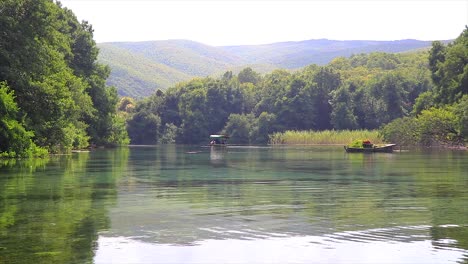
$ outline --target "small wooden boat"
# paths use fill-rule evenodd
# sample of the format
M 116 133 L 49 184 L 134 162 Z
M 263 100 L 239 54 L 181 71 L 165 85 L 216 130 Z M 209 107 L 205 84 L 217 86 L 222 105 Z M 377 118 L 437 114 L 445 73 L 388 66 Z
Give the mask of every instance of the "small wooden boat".
M 225 135 L 210 135 L 210 146 L 215 146 L 226 147 L 227 145 L 227 141 L 229 138 L 229 136 Z
M 344 147 L 347 153 L 367 153 L 380 152 L 389 153 L 393 152 L 393 147 L 397 144 L 384 144 L 386 145 L 378 146 L 375 145 L 370 148 L 357 148 L 345 146 Z
M 378 145 L 372 144 L 369 140 L 365 140 L 363 141 L 356 141 L 351 145 L 353 146 L 344 146 L 346 152 L 353 153 L 369 153 L 380 152 L 389 153 L 393 152 L 393 147 L 397 144 L 388 144 Z M 356 145 L 360 145 L 361 146 L 356 146 Z

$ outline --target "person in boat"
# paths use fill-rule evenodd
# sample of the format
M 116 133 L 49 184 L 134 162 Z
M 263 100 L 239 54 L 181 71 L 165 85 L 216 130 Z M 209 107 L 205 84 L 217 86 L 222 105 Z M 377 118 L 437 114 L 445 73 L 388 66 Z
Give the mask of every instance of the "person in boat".
M 210 145 L 226 145 L 227 143 L 226 141 L 229 137 L 225 135 L 211 135 L 210 138 Z
M 370 140 L 367 139 L 363 141 L 363 147 L 366 148 L 372 148 L 373 146 L 373 145 Z

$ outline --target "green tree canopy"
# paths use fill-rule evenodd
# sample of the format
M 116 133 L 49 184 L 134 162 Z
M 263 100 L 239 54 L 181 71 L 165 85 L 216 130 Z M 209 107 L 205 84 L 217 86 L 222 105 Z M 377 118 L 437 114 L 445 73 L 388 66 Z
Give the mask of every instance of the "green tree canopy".
M 102 145 L 125 143 L 127 138 L 126 131 L 122 130 L 123 120 L 118 118 L 116 114 L 117 93 L 115 89 L 105 85 L 105 81 L 109 74 L 109 69 L 96 62 L 98 50 L 94 41 L 92 27 L 86 22 L 79 23 L 72 11 L 51 0 L 2 0 L 0 4 L 0 71 L 0 81 L 6 81 L 15 95 L 15 103 L 19 106 L 18 115 L 24 118 L 24 128 L 34 133 L 33 141 L 40 146 L 46 147 L 52 152 L 66 152 L 73 148 L 87 147 L 90 143 Z
M 434 42 L 431 50 L 429 59 L 432 78 L 435 85 L 434 93 L 436 102 L 441 105 L 446 104 L 452 104 L 457 102 L 466 94 L 468 94 L 468 25 L 460 35 L 451 43 L 445 46 L 440 42 Z

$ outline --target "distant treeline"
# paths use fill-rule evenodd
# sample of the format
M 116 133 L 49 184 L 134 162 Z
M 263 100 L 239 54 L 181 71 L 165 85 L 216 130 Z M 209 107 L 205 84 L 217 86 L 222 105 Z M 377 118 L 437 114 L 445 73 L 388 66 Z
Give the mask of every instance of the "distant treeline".
M 269 73 L 276 69 L 299 69 L 312 64 L 325 65 L 337 57 L 348 57 L 354 54 L 377 52 L 395 53 L 421 49 L 430 49 L 431 41 L 406 40 L 386 41 L 352 40 L 342 41 L 322 39 L 310 40 L 281 42 L 261 45 L 212 46 L 188 40 L 165 40 L 155 41 L 98 43 L 100 51 L 98 61 L 108 65 L 113 69 L 106 83 L 116 87 L 119 95 L 141 99 L 154 93 L 156 88 L 164 90 L 182 81 L 188 81 L 196 77 L 219 76 L 229 69 L 237 74 L 242 69 L 249 66 L 257 72 L 264 74 Z
M 135 103 L 132 98 L 123 98 L 119 107 L 127 116 L 127 128 L 132 144 L 181 143 L 195 143 L 206 142 L 208 134 L 219 133 L 230 134 L 232 143 L 253 144 L 268 144 L 270 134 L 289 130 L 335 130 L 377 129 L 393 121 L 414 124 L 417 119 L 437 112 L 459 102 L 466 106 L 466 97 L 462 98 L 466 92 L 467 57 L 466 28 L 457 40 L 447 46 L 435 41 L 430 52 L 404 53 L 399 54 L 377 53 L 353 55 L 349 58 L 340 57 L 325 66 L 311 65 L 295 72 L 276 70 L 263 76 L 246 67 L 236 75 L 228 71 L 220 79 L 208 78 L 194 79 L 188 82 L 179 84 L 163 92 L 158 90 L 154 95 Z M 383 134 L 387 140 L 399 141 L 397 128 L 404 128 L 392 122 L 389 126 L 384 127 Z M 457 119 L 453 132 L 460 140 L 466 136 L 466 131 L 461 128 L 461 115 L 453 112 Z M 450 63 L 448 57 L 456 61 Z M 413 130 L 404 132 L 415 134 Z M 419 139 L 410 139 L 419 143 Z

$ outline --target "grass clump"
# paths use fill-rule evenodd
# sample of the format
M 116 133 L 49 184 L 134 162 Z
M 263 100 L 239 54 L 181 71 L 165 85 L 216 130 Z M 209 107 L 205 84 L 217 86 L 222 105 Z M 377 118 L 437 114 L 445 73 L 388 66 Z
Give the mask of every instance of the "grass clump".
M 345 145 L 359 141 L 362 147 L 363 139 L 367 139 L 376 144 L 382 143 L 382 139 L 379 134 L 379 130 L 334 130 L 314 131 L 292 131 L 278 132 L 270 135 L 269 143 L 273 145 L 283 144 L 292 145 Z

